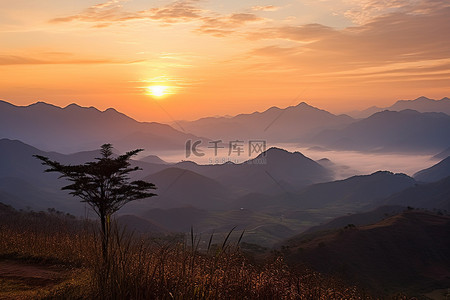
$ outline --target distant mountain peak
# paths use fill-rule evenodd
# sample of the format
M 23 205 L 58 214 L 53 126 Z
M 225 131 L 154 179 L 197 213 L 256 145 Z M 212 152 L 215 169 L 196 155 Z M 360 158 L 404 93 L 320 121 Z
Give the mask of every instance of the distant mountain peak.
M 278 111 L 282 109 L 276 106 L 273 106 L 271 107 L 264 112 L 273 111 Z M 257 113 L 259 112 L 255 112 L 253 114 Z
M 119 113 L 117 110 L 111 107 L 107 109 L 102 112 L 106 112 L 104 113 L 108 112 Z
M 37 107 L 41 107 L 54 108 L 61 109 L 61 107 L 55 105 L 42 101 L 38 101 L 36 102 L 31 104 L 27 106 L 15 106 L 18 107 L 26 107 L 30 108 Z
M 320 109 L 307 103 L 308 102 L 301 101 L 303 102 L 301 102 L 295 106 L 294 107 L 294 108 L 307 109 L 319 111 L 324 111 L 328 112 L 326 110 Z
M 405 109 L 398 112 L 401 114 L 403 114 L 416 115 L 421 113 L 416 110 L 412 109 Z
M 65 107 L 64 108 L 64 109 L 71 108 L 82 108 L 81 106 L 75 103 L 72 103 L 70 104 Z
M 284 149 L 276 147 L 271 147 L 257 156 L 257 159 L 266 158 L 267 158 L 274 161 L 283 160 L 296 157 L 307 158 L 307 157 L 302 154 L 303 153 L 297 151 L 295 152 L 290 152 Z
M 412 101 L 436 101 L 434 100 L 433 100 L 424 96 L 421 96 L 419 97 Z M 404 100 L 407 101 L 409 100 Z
M 317 108 L 315 107 L 314 107 L 303 101 L 301 102 L 296 106 L 299 107 L 306 107 Z
M 384 170 L 381 170 L 377 171 L 371 174 L 372 175 L 393 175 L 394 173 L 390 171 Z
M 374 175 L 377 176 L 398 176 L 409 177 L 409 176 L 403 173 L 395 173 L 391 171 L 384 170 L 380 170 L 371 174 L 370 176 Z
M 270 147 L 270 148 L 258 155 L 257 158 L 261 158 L 266 157 L 270 155 L 280 155 L 293 154 L 284 149 L 276 147 Z
M 157 156 L 155 155 L 149 155 L 139 159 L 139 160 L 144 162 L 156 164 L 167 164 L 167 162 L 166 162 Z
M 378 112 L 375 113 L 367 118 L 368 119 L 370 119 L 378 117 L 390 116 L 407 115 L 416 115 L 421 114 L 417 111 L 412 109 L 406 109 L 399 111 L 398 111 L 386 109 L 385 110 Z

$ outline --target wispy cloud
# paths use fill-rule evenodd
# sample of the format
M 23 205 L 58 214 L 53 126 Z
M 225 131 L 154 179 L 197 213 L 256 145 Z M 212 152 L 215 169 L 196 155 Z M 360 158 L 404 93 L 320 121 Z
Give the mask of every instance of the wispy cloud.
M 330 57 L 330 64 L 347 64 L 347 66 L 361 66 L 365 64 L 418 61 L 429 59 L 444 59 L 450 57 L 450 21 L 450 7 L 435 9 L 429 7 L 428 13 L 393 13 L 377 17 L 363 25 L 338 30 L 318 24 L 264 28 L 248 35 L 252 39 L 284 39 L 300 43 L 297 51 L 309 53 L 303 57 L 307 60 L 313 57 L 323 61 Z
M 123 6 L 119 0 L 112 0 L 104 3 L 95 5 L 88 8 L 78 14 L 63 17 L 55 18 L 49 21 L 53 23 L 70 22 L 75 21 L 101 23 L 95 26 L 108 26 L 117 23 L 136 20 L 154 20 L 170 24 L 182 22 L 187 22 L 200 19 L 202 10 L 194 5 L 195 1 L 191 0 L 177 1 L 162 7 L 152 8 L 146 10 L 136 11 L 128 11 L 123 8 Z
M 298 42 L 305 42 L 305 43 L 319 40 L 324 38 L 338 34 L 338 31 L 330 27 L 319 24 L 305 24 L 307 25 L 293 26 L 285 26 L 279 27 L 263 28 L 257 31 L 248 34 L 249 39 L 286 39 Z
M 272 46 L 268 46 L 260 48 L 255 49 L 250 52 L 251 55 L 266 56 L 279 56 L 281 57 L 287 55 L 296 55 L 302 52 L 301 51 L 298 47 L 282 47 L 275 45 L 270 45 Z
M 197 20 L 201 18 L 201 14 L 203 10 L 193 5 L 197 1 L 179 1 L 160 8 L 152 8 L 147 10 L 141 11 L 136 13 L 136 18 L 148 18 L 152 20 L 155 20 L 170 24 L 173 23 L 186 22 L 193 21 Z
M 171 25 L 179 23 L 197 22 L 195 32 L 217 36 L 224 36 L 233 33 L 235 29 L 243 26 L 249 23 L 262 21 L 264 19 L 252 13 L 233 13 L 228 15 L 224 15 L 197 7 L 197 0 L 187 0 L 177 1 L 164 6 L 151 8 L 139 11 L 127 11 L 122 5 L 120 0 L 114 0 L 95 5 L 88 8 L 78 14 L 55 18 L 49 21 L 50 23 L 85 22 L 94 23 L 93 27 L 102 28 L 130 21 L 153 21 L 158 22 L 163 25 Z M 265 7 L 265 9 L 270 9 L 270 7 Z
M 120 61 L 108 59 L 93 59 L 79 58 L 69 57 L 63 58 L 62 55 L 58 54 L 57 57 L 50 55 L 52 57 L 48 57 L 48 55 L 44 55 L 45 57 L 38 58 L 25 56 L 9 55 L 0 55 L 0 65 L 34 65 L 57 64 L 119 64 L 134 63 L 138 61 Z
M 346 2 L 352 5 L 352 7 L 344 12 L 344 15 L 357 24 L 364 24 L 372 20 L 377 17 L 391 13 L 402 13 L 419 14 L 428 13 L 435 10 L 445 8 L 450 6 L 449 2 L 445 0 L 347 0 Z
M 268 5 L 264 6 L 254 6 L 253 5 L 252 10 L 257 11 L 276 11 L 280 9 L 280 7 L 278 6 L 271 5 Z
M 210 17 L 206 17 L 202 19 L 202 25 L 197 28 L 196 31 L 202 33 L 210 34 L 216 36 L 225 36 L 229 34 L 234 32 L 234 29 L 238 28 L 245 25 L 249 23 L 253 23 L 263 21 L 264 19 L 254 14 L 248 13 L 236 13 L 230 15 L 224 16 Z

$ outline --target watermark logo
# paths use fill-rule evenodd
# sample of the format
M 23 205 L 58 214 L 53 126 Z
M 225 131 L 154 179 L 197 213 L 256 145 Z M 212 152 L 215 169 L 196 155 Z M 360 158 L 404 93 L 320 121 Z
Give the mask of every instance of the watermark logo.
M 218 140 L 208 141 L 208 145 L 205 149 L 210 149 L 210 157 L 209 162 L 214 163 L 239 162 L 239 158 L 248 155 L 248 157 L 256 156 L 266 152 L 267 144 L 265 140 L 250 140 L 246 141 L 237 139 L 228 141 Z M 186 140 L 186 158 L 193 156 L 198 157 L 202 157 L 206 154 L 202 148 L 202 140 Z
M 197 145 L 198 146 L 203 142 L 200 140 L 198 140 L 193 143 L 191 142 L 193 141 L 189 140 L 186 143 L 186 158 L 189 158 L 191 155 L 191 153 L 198 157 L 201 157 L 205 155 L 206 154 L 197 149 Z

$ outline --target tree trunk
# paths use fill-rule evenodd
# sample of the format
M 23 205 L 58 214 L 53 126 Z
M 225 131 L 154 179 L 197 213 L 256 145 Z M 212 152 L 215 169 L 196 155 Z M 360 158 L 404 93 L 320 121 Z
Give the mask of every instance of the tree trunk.
M 105 265 L 107 261 L 108 247 L 108 238 L 109 232 L 107 231 L 106 216 L 102 213 L 100 216 L 101 225 L 102 237 L 102 252 L 103 262 Z

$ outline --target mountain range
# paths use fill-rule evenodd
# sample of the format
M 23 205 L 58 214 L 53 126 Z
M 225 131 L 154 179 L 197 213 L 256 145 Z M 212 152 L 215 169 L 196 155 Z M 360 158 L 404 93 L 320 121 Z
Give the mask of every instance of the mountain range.
M 131 211 L 136 204 L 138 212 L 140 206 L 167 208 L 188 205 L 195 205 L 201 208 L 215 209 L 222 208 L 232 197 L 250 192 L 266 192 L 272 194 L 279 193 L 281 185 L 285 188 L 293 188 L 317 182 L 324 182 L 332 179 L 331 172 L 317 163 L 298 152 L 293 153 L 277 148 L 271 148 L 256 158 L 240 164 L 227 163 L 219 165 L 199 165 L 192 162 L 182 162 L 175 164 L 161 164 L 159 158 L 152 157 L 158 163 L 151 163 L 141 160 L 132 161 L 133 165 L 140 167 L 142 171 L 133 173 L 133 178 L 146 180 L 157 183 L 160 198 L 153 198 L 150 205 L 139 201 L 135 204 L 129 204 Z M 46 152 L 16 140 L 0 139 L 0 190 L 3 194 L 1 202 L 20 208 L 30 207 L 34 209 L 45 209 L 53 207 L 59 210 L 75 213 L 79 213 L 81 208 L 75 199 L 68 201 L 71 197 L 66 193 L 58 190 L 64 185 L 64 181 L 58 181 L 58 175 L 52 173 L 44 174 L 45 167 L 32 155 L 39 155 L 46 156 L 65 164 L 78 164 L 93 160 L 100 156 L 98 150 L 80 152 L 66 155 L 55 152 Z M 263 164 L 253 162 L 264 158 Z M 41 201 L 33 200 L 33 196 L 38 197 Z
M 439 100 L 435 100 L 422 96 L 418 98 L 413 100 L 399 100 L 392 105 L 384 108 L 373 106 L 367 109 L 360 111 L 354 111 L 347 114 L 355 118 L 366 118 L 375 113 L 385 110 L 395 111 L 399 111 L 408 109 L 415 110 L 419 112 L 442 112 L 450 115 L 450 100 L 447 96 Z
M 231 188 L 237 193 L 241 195 L 251 192 L 258 192 L 272 194 L 276 194 L 287 190 L 291 190 L 314 183 L 332 180 L 333 176 L 332 172 L 318 163 L 298 152 L 291 152 L 279 148 L 273 147 L 254 158 L 238 164 L 231 162 L 221 164 L 199 165 L 195 163 L 187 161 L 174 164 L 179 168 L 189 170 L 216 180 Z
M 194 121 L 181 121 L 177 122 L 187 131 L 200 136 L 205 136 L 212 139 L 233 140 L 252 140 L 264 139 L 272 143 L 287 142 L 291 142 L 311 136 L 325 129 L 332 128 L 341 128 L 353 122 L 352 118 L 346 115 L 335 115 L 302 102 L 295 106 L 290 106 L 283 109 L 276 107 L 272 107 L 262 112 L 256 112 L 249 114 L 241 114 L 231 117 L 212 117 L 204 118 Z
M 411 152 L 422 152 L 435 153 L 447 148 L 450 144 L 450 116 L 443 113 L 422 113 L 412 110 L 405 110 L 401 111 L 384 111 L 376 113 L 365 119 L 353 123 L 342 129 L 330 129 L 322 132 L 311 139 L 310 142 L 330 149 L 347 150 L 366 151 Z
M 379 171 L 369 175 L 360 175 L 341 180 L 315 184 L 281 195 L 275 195 L 271 197 L 266 197 L 259 195 L 247 195 L 236 200 L 232 203 L 234 208 L 243 207 L 243 208 L 264 211 L 280 211 L 280 209 L 295 211 L 296 210 L 312 210 L 310 209 L 332 210 L 343 214 L 358 210 L 364 209 L 368 206 L 372 205 L 378 201 L 387 197 L 394 193 L 399 192 L 407 188 L 414 186 L 416 180 L 404 174 L 396 174 L 386 171 Z
M 168 125 L 152 122 L 139 122 L 111 108 L 101 111 L 93 107 L 81 107 L 76 104 L 72 104 L 62 108 L 42 102 L 38 102 L 27 106 L 16 106 L 4 101 L 0 101 L 0 138 L 17 139 L 46 151 L 58 151 L 64 153 L 71 153 L 96 148 L 105 143 L 111 143 L 121 151 L 137 148 L 144 148 L 149 151 L 174 150 L 183 150 L 187 140 L 192 139 L 199 140 L 196 136 L 178 131 Z
M 52 208 L 78 215 L 85 215 L 86 209 L 77 199 L 58 189 L 65 184 L 54 174 L 43 173 L 45 167 L 31 155 L 40 154 L 67 164 L 80 164 L 100 157 L 98 148 L 102 142 L 112 142 L 116 153 L 148 146 L 151 154 L 131 162 L 143 170 L 133 173 L 132 179 L 143 179 L 157 184 L 159 197 L 129 203 L 120 212 L 122 220 L 145 231 L 162 232 L 176 228 L 185 230 L 194 224 L 204 233 L 214 229 L 226 231 L 237 225 L 249 230 L 249 240 L 268 246 L 312 226 L 349 213 L 362 212 L 384 205 L 399 205 L 443 210 L 449 207 L 448 158 L 430 168 L 419 172 L 412 178 L 404 174 L 381 171 L 368 175 L 351 176 L 342 180 L 334 180 L 333 161 L 324 159 L 315 161 L 299 152 L 290 152 L 278 147 L 270 147 L 255 158 L 243 157 L 241 163 L 228 162 L 219 164 L 201 165 L 191 161 L 168 163 L 155 155 L 160 149 L 175 149 L 184 151 L 186 139 L 197 140 L 197 136 L 179 132 L 166 125 L 138 122 L 112 109 L 102 112 L 94 108 L 85 108 L 74 105 L 62 108 L 42 103 L 19 107 L 0 101 L 0 136 L 14 136 L 33 142 L 32 146 L 22 141 L 5 138 L 0 140 L 0 201 L 20 209 L 46 210 Z M 373 151 L 428 151 L 434 154 L 449 148 L 449 116 L 443 113 L 421 113 L 413 110 L 379 112 L 363 120 L 354 120 L 345 115 L 337 116 L 303 103 L 285 109 L 273 108 L 264 112 L 225 118 L 212 118 L 210 122 L 227 119 L 245 126 L 234 129 L 244 134 L 258 130 L 249 123 L 263 125 L 268 123 L 266 132 L 281 140 L 313 141 L 318 145 L 328 148 Z M 199 212 L 199 218 L 191 223 L 176 226 L 156 215 L 164 215 L 167 219 L 176 218 L 181 211 L 186 216 L 191 212 Z M 45 151 L 49 149 L 53 151 L 65 149 L 67 154 Z M 131 137 L 136 137 L 136 144 L 129 143 Z M 155 136 L 147 140 L 148 134 Z M 41 149 L 34 144 L 44 145 Z
M 450 116 L 444 113 L 420 112 L 408 109 L 400 111 L 381 111 L 361 120 L 356 120 L 346 115 L 335 115 L 304 103 L 282 109 L 273 107 L 263 112 L 256 112 L 249 114 L 242 114 L 232 117 L 217 117 L 205 118 L 195 121 L 181 121 L 176 123 L 186 132 L 177 131 L 169 125 L 152 122 L 139 122 L 111 108 L 101 112 L 93 107 L 83 107 L 73 104 L 63 108 L 41 102 L 26 106 L 17 106 L 0 100 L 0 137 L 19 140 L 46 151 L 57 151 L 61 153 L 72 153 L 96 148 L 105 143 L 112 143 L 120 152 L 136 148 L 143 148 L 153 155 L 166 154 L 170 151 L 178 153 L 180 158 L 185 152 L 187 141 L 200 141 L 207 145 L 211 140 L 218 141 L 223 147 L 232 141 L 240 140 L 246 143 L 253 141 L 265 141 L 268 148 L 279 143 L 292 143 L 304 147 L 319 146 L 326 149 L 366 151 L 411 152 L 440 152 L 450 147 Z M 440 103 L 449 103 L 448 98 L 443 98 Z M 163 162 L 150 161 L 148 157 L 146 162 L 159 163 Z M 415 100 L 421 102 L 424 98 Z
M 175 164 L 162 164 L 156 157 L 151 158 L 158 163 L 151 163 L 140 160 L 132 161 L 132 164 L 143 168 L 133 177 L 147 180 L 156 184 L 158 197 L 129 203 L 121 210 L 120 215 L 129 215 L 121 220 L 141 232 L 153 231 L 162 232 L 173 229 L 189 230 L 189 225 L 196 225 L 200 231 L 217 230 L 230 230 L 232 226 L 238 225 L 249 230 L 248 240 L 269 246 L 272 242 L 277 242 L 328 218 L 361 209 L 362 204 L 366 204 L 412 185 L 414 180 L 405 175 L 382 172 L 335 182 L 324 183 L 332 180 L 332 176 L 326 168 L 298 152 L 293 153 L 279 148 L 270 148 L 259 157 L 240 164 L 228 163 L 217 165 L 199 165 L 192 162 L 182 162 Z M 32 155 L 38 154 L 52 158 L 66 164 L 78 164 L 93 160 L 100 155 L 98 150 L 80 152 L 67 155 L 54 152 L 46 152 L 16 140 L 0 139 L 0 201 L 19 209 L 45 210 L 53 208 L 80 216 L 86 214 L 85 206 L 65 191 L 59 190 L 65 183 L 55 174 L 42 172 L 46 169 Z M 186 214 L 190 214 L 192 210 L 202 212 L 203 217 L 184 224 L 174 212 L 185 211 L 185 207 L 192 207 Z M 167 214 L 166 221 L 156 218 L 154 212 L 161 215 Z M 168 219 L 176 220 L 177 226 L 169 225 Z M 307 186 L 316 182 L 325 182 L 317 185 Z M 307 210 L 311 207 L 316 207 L 320 210 Z M 337 206 L 342 206 L 337 210 L 333 210 Z
M 93 161 L 96 157 L 100 157 L 100 151 L 98 150 L 77 152 L 72 154 L 62 154 L 55 152 L 46 152 L 16 140 L 0 139 L 0 202 L 10 205 L 18 209 L 46 210 L 52 208 L 79 216 L 85 214 L 85 206 L 81 204 L 78 199 L 73 197 L 66 192 L 59 189 L 64 186 L 65 181 L 57 178 L 60 175 L 53 173 L 44 173 L 45 167 L 32 155 L 38 155 L 45 156 L 58 161 L 64 164 L 81 164 L 89 161 Z M 138 161 L 133 161 L 134 165 L 139 166 L 146 171 L 135 172 L 138 179 L 142 178 L 144 172 L 155 172 L 165 167 L 164 165 L 147 163 Z
M 450 211 L 450 176 L 436 182 L 417 184 L 414 186 L 394 194 L 379 202 L 375 205 L 398 205 L 407 206 L 415 208 L 423 208 L 433 210 L 437 209 Z

